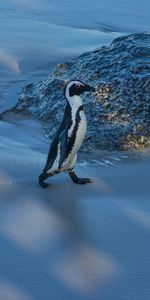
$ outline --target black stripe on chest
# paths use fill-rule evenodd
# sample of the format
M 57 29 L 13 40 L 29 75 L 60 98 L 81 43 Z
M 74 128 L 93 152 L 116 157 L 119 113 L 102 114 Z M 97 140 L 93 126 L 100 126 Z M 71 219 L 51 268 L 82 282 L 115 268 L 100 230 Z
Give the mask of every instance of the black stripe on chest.
M 70 138 L 69 139 L 67 152 L 68 154 L 72 151 L 75 141 L 77 133 L 79 126 L 80 120 L 81 122 L 80 111 L 84 110 L 83 109 L 83 105 L 79 107 L 76 113 L 75 118 L 75 125 L 73 129 L 73 131 Z

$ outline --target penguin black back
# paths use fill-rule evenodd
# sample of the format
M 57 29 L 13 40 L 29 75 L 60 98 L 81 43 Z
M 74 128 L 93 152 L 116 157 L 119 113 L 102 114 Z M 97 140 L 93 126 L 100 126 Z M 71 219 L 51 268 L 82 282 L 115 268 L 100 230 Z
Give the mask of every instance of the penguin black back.
M 63 118 L 55 134 L 50 146 L 48 156 L 44 170 L 45 171 L 46 171 L 52 167 L 53 163 L 55 160 L 57 156 L 57 148 L 58 146 L 60 133 L 64 131 L 65 130 L 70 128 L 72 124 L 71 113 L 71 108 L 69 103 L 67 101 L 67 103 L 63 117 Z

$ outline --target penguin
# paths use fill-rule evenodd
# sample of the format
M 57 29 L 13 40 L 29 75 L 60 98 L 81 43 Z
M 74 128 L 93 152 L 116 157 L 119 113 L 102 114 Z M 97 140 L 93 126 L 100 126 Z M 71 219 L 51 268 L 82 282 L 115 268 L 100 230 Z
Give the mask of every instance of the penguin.
M 88 178 L 80 178 L 75 174 L 74 168 L 77 158 L 77 153 L 81 146 L 85 137 L 87 129 L 87 122 L 83 107 L 82 98 L 82 94 L 86 92 L 95 92 L 95 88 L 92 87 L 78 80 L 72 80 L 65 85 L 64 91 L 64 95 L 67 101 L 67 102 L 63 118 L 55 134 L 50 147 L 45 167 L 44 167 L 43 171 L 39 177 L 39 182 L 40 186 L 46 188 L 50 185 L 48 183 L 44 182 L 47 178 L 52 176 L 61 172 L 67 172 L 74 183 L 79 184 L 84 184 L 93 182 Z

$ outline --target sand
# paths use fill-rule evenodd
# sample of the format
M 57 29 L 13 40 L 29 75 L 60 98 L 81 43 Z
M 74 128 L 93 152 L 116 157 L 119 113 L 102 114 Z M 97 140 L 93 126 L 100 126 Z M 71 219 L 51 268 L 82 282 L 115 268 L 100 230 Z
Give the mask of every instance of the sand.
M 150 165 L 150 151 L 129 153 L 119 152 L 114 153 L 101 151 L 88 156 L 80 155 L 80 160 L 75 168 L 79 176 L 89 176 L 95 181 L 91 184 L 82 186 L 73 184 L 67 174 L 61 174 L 50 179 L 51 186 L 46 190 L 41 188 L 38 184 L 37 178 L 44 165 L 50 141 L 44 135 L 41 126 L 34 121 L 8 114 L 0 124 L 0 232 L 0 299 L 5 300 L 78 299 L 101 299 L 105 300 L 118 299 L 134 299 L 138 300 L 149 299 L 150 291 L 149 281 L 150 277 L 150 204 L 150 187 L 149 183 Z

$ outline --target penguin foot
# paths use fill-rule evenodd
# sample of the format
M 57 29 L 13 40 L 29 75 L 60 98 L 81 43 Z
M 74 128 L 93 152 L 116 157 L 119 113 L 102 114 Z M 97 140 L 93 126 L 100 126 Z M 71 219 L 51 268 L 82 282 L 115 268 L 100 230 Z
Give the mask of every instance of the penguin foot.
M 79 184 L 93 183 L 91 182 L 93 181 L 89 178 L 79 178 L 75 181 L 74 182 L 74 183 Z
M 76 173 L 72 171 L 67 173 L 69 174 L 69 175 L 74 183 L 79 184 L 93 183 L 91 182 L 93 181 L 89 178 L 80 178 L 76 176 L 78 175 L 74 174 Z
M 48 177 L 46 175 L 42 174 L 39 176 L 39 182 L 40 186 L 44 187 L 42 188 L 46 188 L 50 185 L 49 184 L 44 182 L 44 180 Z
M 49 184 L 44 182 L 39 182 L 40 186 L 44 188 L 48 188 L 49 186 Z

